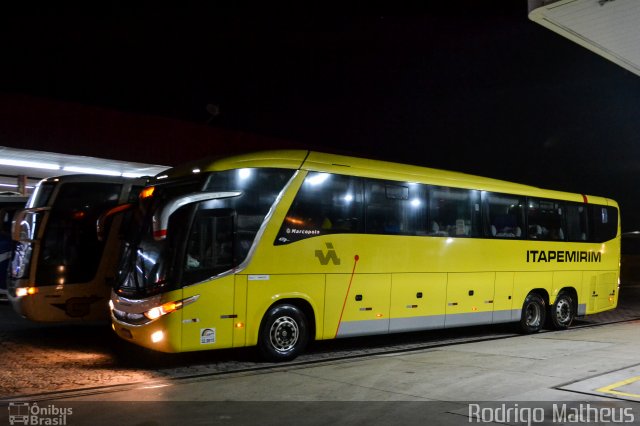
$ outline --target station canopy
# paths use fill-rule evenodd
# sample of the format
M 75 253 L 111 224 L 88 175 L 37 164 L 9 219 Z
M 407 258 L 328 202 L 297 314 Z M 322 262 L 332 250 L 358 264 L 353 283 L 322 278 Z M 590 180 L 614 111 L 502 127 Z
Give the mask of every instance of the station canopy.
M 168 166 L 114 160 L 85 156 L 64 154 L 15 148 L 0 146 L 0 192 L 17 190 L 17 184 L 16 180 L 18 176 L 26 176 L 27 193 L 31 193 L 34 187 L 39 180 L 47 177 L 71 174 L 90 174 L 131 177 L 153 176 L 167 169 Z
M 529 0 L 529 18 L 533 21 L 612 61 L 636 75 L 640 75 L 640 0 Z

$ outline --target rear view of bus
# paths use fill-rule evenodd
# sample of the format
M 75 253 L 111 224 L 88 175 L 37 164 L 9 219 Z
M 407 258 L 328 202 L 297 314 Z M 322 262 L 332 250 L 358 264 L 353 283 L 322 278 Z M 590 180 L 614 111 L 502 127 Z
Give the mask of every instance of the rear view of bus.
M 12 236 L 16 242 L 11 261 L 8 295 L 14 309 L 21 315 L 31 320 L 41 322 L 86 321 L 104 320 L 108 318 L 107 300 L 109 296 L 119 249 L 118 232 L 118 223 L 114 223 L 104 242 L 98 241 L 96 233 L 96 221 L 104 211 L 128 200 L 131 196 L 135 197 L 146 180 L 92 175 L 69 175 L 41 180 L 24 210 L 17 211 L 13 224 Z

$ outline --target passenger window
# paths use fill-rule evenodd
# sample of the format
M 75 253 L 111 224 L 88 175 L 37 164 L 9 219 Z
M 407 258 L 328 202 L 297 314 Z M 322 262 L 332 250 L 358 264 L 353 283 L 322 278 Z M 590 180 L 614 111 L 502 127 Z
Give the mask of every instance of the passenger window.
M 598 205 L 591 205 L 591 213 L 593 232 L 594 241 L 599 242 L 604 242 L 612 239 L 617 235 L 618 221 L 618 210 L 614 207 Z
M 372 180 L 368 180 L 365 184 L 366 214 L 366 233 L 378 234 L 419 235 L 425 235 L 426 211 L 426 191 L 424 185 L 417 184 Z
M 235 216 L 233 211 L 229 209 L 217 209 L 211 210 L 203 209 L 204 202 L 197 211 L 187 241 L 183 281 L 188 284 L 201 281 L 231 269 L 235 266 L 234 257 L 234 226 Z
M 275 244 L 286 244 L 315 236 L 339 233 L 359 233 L 364 231 L 362 182 L 361 178 L 326 173 L 310 172 L 307 176 L 296 196 L 287 214 L 276 239 Z
M 429 199 L 430 198 L 429 219 L 427 234 L 437 236 L 460 237 L 475 236 L 473 231 L 474 217 L 479 210 L 477 192 L 461 189 L 438 187 L 431 188 Z
M 498 194 L 485 192 L 483 195 L 483 201 L 486 219 L 485 226 L 485 235 L 496 238 L 522 238 L 524 226 L 524 214 L 525 198 L 515 195 Z
M 588 222 L 587 207 L 585 204 L 573 203 L 568 203 L 566 206 L 566 214 L 567 236 L 568 241 L 578 242 L 585 241 L 589 241 L 588 228 L 587 224 Z
M 563 204 L 556 201 L 530 198 L 528 204 L 528 208 L 527 212 L 528 216 L 528 238 L 542 240 L 561 241 L 565 240 L 565 230 L 563 216 Z

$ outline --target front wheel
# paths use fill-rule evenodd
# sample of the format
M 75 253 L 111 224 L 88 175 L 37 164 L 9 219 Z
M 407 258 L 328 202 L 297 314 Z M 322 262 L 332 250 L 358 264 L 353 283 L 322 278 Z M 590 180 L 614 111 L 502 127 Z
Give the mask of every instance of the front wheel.
M 557 297 L 554 305 L 550 306 L 549 312 L 550 320 L 550 324 L 553 329 L 560 330 L 568 329 L 575 317 L 575 311 L 574 302 L 572 296 L 565 292 L 561 292 Z
M 536 293 L 529 293 L 526 298 L 523 305 L 520 323 L 520 327 L 523 332 L 528 334 L 537 332 L 541 330 L 545 321 L 546 308 L 544 299 Z
M 302 352 L 306 346 L 308 339 L 308 329 L 306 316 L 299 308 L 293 305 L 285 304 L 272 307 L 265 316 L 261 326 L 258 344 L 259 351 L 263 358 L 276 362 L 292 360 Z

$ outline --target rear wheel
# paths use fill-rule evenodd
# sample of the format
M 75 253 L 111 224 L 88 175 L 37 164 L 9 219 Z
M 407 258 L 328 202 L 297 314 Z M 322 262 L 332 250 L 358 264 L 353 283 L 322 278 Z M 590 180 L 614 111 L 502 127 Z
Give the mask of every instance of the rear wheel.
M 527 296 L 523 304 L 522 313 L 520 323 L 520 327 L 523 332 L 528 334 L 531 333 L 535 333 L 542 329 L 545 321 L 546 308 L 544 299 L 536 293 L 529 293 Z
M 258 348 L 263 358 L 270 361 L 285 361 L 292 360 L 302 352 L 307 345 L 308 337 L 308 327 L 306 317 L 302 311 L 294 305 L 286 304 L 272 307 L 265 316 L 261 327 L 258 344 Z
M 557 330 L 567 329 L 572 323 L 575 317 L 575 306 L 573 298 L 568 292 L 561 292 L 556 299 L 555 304 L 549 307 L 550 326 Z

